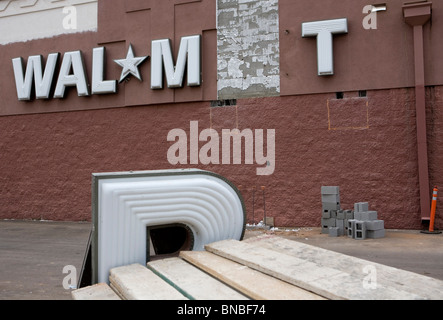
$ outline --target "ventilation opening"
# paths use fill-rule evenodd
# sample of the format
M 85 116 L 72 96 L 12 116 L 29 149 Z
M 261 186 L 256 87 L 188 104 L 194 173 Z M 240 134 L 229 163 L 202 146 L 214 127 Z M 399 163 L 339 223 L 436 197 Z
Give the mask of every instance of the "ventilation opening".
M 211 107 L 221 107 L 232 106 L 236 106 L 237 104 L 237 100 L 235 99 L 232 99 L 228 100 L 217 100 L 211 101 Z
M 358 94 L 359 94 L 359 97 L 367 97 L 367 91 L 365 90 L 360 90 Z
M 147 227 L 147 256 L 147 262 L 162 258 L 178 256 L 180 251 L 188 251 L 193 249 L 194 239 L 191 229 L 185 225 L 181 224 L 172 224 L 174 225 L 153 226 Z
M 344 97 L 344 93 L 342 92 L 336 92 L 336 99 L 343 99 Z

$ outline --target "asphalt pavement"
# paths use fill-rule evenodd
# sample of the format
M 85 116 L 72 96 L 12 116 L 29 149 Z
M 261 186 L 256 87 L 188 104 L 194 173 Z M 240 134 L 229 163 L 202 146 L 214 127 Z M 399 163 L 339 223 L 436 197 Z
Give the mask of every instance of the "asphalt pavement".
M 87 222 L 64 222 L 3 220 L 0 224 L 0 300 L 71 300 L 71 292 L 73 288 L 69 288 L 73 276 L 80 274 L 85 256 L 91 228 L 91 224 Z M 386 237 L 378 239 L 355 240 L 345 236 L 333 238 L 321 233 L 319 228 L 296 228 L 284 230 L 280 229 L 271 231 L 257 230 L 247 230 L 245 237 L 251 237 L 266 232 L 327 249 L 421 274 L 443 280 L 443 234 L 433 235 L 424 234 L 417 230 L 387 230 Z

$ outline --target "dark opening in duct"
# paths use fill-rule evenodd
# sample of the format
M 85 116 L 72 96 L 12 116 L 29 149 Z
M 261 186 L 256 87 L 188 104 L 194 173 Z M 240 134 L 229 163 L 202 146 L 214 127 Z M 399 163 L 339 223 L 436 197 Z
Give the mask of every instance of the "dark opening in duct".
M 147 250 L 147 262 L 157 259 L 178 255 L 180 251 L 188 251 L 193 249 L 194 239 L 192 230 L 184 224 L 169 224 L 171 225 L 151 226 L 147 226 L 147 240 L 148 242 L 146 246 Z

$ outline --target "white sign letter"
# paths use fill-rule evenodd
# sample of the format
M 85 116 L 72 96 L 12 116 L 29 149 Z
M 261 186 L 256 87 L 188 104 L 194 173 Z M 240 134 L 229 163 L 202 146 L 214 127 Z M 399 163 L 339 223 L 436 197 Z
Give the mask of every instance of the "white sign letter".
M 174 66 L 170 40 L 168 39 L 156 40 L 152 41 L 151 66 L 151 89 L 163 89 L 163 63 L 165 71 L 168 88 L 175 88 L 182 87 L 186 63 L 187 63 L 187 76 L 188 86 L 197 86 L 201 85 L 201 35 L 194 35 L 196 36 L 183 37 L 181 41 L 176 65 Z
M 32 85 L 34 80 L 36 99 L 48 99 L 54 74 L 54 72 L 57 62 L 59 54 L 57 53 L 49 54 L 44 73 L 42 71 L 42 58 L 40 55 L 28 57 L 27 66 L 25 76 L 23 72 L 23 58 L 16 58 L 12 60 L 13 62 L 14 73 L 18 98 L 20 100 L 30 100 L 31 98 Z
M 54 95 L 54 98 L 63 98 L 65 94 L 65 88 L 68 86 L 76 86 L 78 94 L 78 96 L 89 96 L 88 83 L 84 66 L 83 59 L 82 55 L 80 51 L 74 51 L 65 53 L 62 63 Z M 71 76 L 70 72 L 72 66 L 73 73 Z
M 304 23 L 302 25 L 302 37 L 317 37 L 317 47 L 318 69 L 318 75 L 321 76 L 334 74 L 333 61 L 333 34 L 348 33 L 347 20 L 346 18 L 340 19 L 320 21 Z
M 93 59 L 92 82 L 92 94 L 99 94 L 116 93 L 116 80 L 103 81 L 104 75 L 105 47 L 100 48 L 93 48 Z

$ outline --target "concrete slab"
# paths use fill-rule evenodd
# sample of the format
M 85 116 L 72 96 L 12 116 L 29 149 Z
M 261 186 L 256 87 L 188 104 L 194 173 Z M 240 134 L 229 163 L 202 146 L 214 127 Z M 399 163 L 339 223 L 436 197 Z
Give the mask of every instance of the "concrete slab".
M 324 300 L 324 298 L 313 293 L 292 285 L 288 283 L 245 266 L 206 251 L 188 251 L 186 252 L 181 252 L 180 256 L 187 261 L 195 265 L 214 277 L 227 284 L 255 300 Z
M 344 291 L 349 290 L 352 295 L 357 293 L 363 298 L 367 297 L 369 299 L 386 296 L 389 300 L 398 299 L 411 299 L 407 296 L 416 297 L 412 299 L 432 299 L 441 300 L 443 297 L 443 281 L 415 273 L 392 267 L 340 253 L 276 236 L 270 235 L 263 235 L 245 240 L 241 243 L 249 243 L 256 246 L 273 250 L 280 253 L 302 259 L 305 261 L 314 263 L 318 267 L 327 267 L 347 274 L 349 278 L 355 278 L 357 281 L 357 287 L 351 287 L 351 281 L 347 280 L 343 283 L 336 283 L 337 287 Z M 329 279 L 330 284 L 334 284 L 334 279 Z M 374 287 L 370 286 L 368 282 L 372 282 Z
M 230 287 L 212 277 L 200 269 L 178 257 L 170 258 L 152 261 L 147 264 L 147 267 L 152 270 L 166 281 L 183 292 L 185 292 L 187 297 L 198 300 L 248 300 L 248 298 Z
M 369 239 L 358 241 L 348 237 L 340 237 L 332 238 L 325 234 L 321 234 L 321 228 L 316 227 L 314 228 L 288 228 L 287 230 L 255 231 L 246 233 L 246 238 L 252 237 L 265 233 L 277 235 L 304 243 L 353 256 L 424 275 L 438 279 L 443 280 L 443 234 L 429 235 L 420 233 L 420 230 L 397 230 L 389 229 L 385 230 L 385 237 L 378 239 Z
M 243 241 L 227 240 L 214 243 L 205 246 L 206 250 L 277 278 L 330 299 L 361 300 L 399 300 L 434 299 L 439 300 L 443 298 L 443 281 L 395 268 L 308 245 L 279 237 L 265 236 L 262 241 L 252 238 L 256 241 Z M 375 288 L 370 287 L 366 267 L 371 266 L 376 270 Z
M 119 296 L 105 283 L 100 283 L 95 285 L 79 289 L 72 292 L 72 298 L 75 300 L 88 300 L 86 301 L 95 300 L 101 301 L 104 300 L 121 300 Z
M 0 225 L 0 300 L 71 300 L 71 290 L 63 289 L 63 279 L 68 275 L 63 273 L 63 268 L 68 265 L 74 265 L 80 272 L 90 231 L 90 222 L 53 222 L 1 220 Z M 312 245 L 421 274 L 443 280 L 443 234 L 433 235 L 422 234 L 419 230 L 386 230 L 385 238 L 356 241 L 347 237 L 340 237 L 332 238 L 325 234 L 321 234 L 321 228 L 289 228 L 285 230 L 246 230 L 245 238 L 258 235 L 267 232 Z
M 187 298 L 148 268 L 139 264 L 131 264 L 133 265 L 124 266 L 111 269 L 109 279 L 111 288 L 124 300 L 187 300 Z

